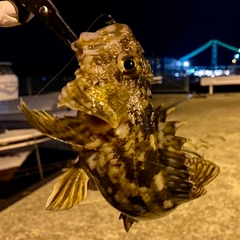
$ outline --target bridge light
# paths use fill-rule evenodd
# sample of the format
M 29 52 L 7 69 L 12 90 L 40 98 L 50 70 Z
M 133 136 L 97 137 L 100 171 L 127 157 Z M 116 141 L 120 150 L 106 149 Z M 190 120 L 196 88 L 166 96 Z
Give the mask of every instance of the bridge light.
M 194 68 L 190 68 L 188 71 L 189 74 L 193 74 L 195 71 L 195 69 Z
M 239 56 L 239 54 L 235 54 L 234 57 L 235 59 L 239 59 L 240 54 Z
M 185 61 L 183 64 L 184 67 L 189 67 L 189 65 L 190 65 L 188 61 Z

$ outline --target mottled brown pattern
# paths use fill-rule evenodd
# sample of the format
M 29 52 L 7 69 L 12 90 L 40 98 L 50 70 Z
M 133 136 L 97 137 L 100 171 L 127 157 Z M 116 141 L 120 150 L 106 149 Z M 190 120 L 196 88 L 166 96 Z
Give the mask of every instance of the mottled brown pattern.
M 79 110 L 76 118 L 53 118 L 49 115 L 36 111 L 29 111 L 23 102 L 21 108 L 35 128 L 51 137 L 70 144 L 77 150 L 81 145 L 84 149 L 74 168 L 67 171 L 57 184 L 47 203 L 47 209 L 58 210 L 68 209 L 84 199 L 89 179 L 95 184 L 108 203 L 121 212 L 120 218 L 123 220 L 126 231 L 130 229 L 131 225 L 139 220 L 156 219 L 167 215 L 179 205 L 199 197 L 205 193 L 204 187 L 218 175 L 219 167 L 213 163 L 202 159 L 193 158 L 181 151 L 182 145 L 187 139 L 175 136 L 178 126 L 178 122 L 167 122 L 166 119 L 170 110 L 166 111 L 159 107 L 155 110 L 152 106 L 152 98 L 149 84 L 152 80 L 152 71 L 149 64 L 143 55 L 143 51 L 139 43 L 134 37 L 128 26 L 115 23 L 94 33 L 82 33 L 80 37 L 73 45 L 76 52 L 80 67 L 76 72 L 76 79 L 66 85 L 59 96 L 58 106 Z M 77 188 L 73 184 L 75 179 Z M 129 61 L 126 68 L 125 62 Z M 95 150 L 89 154 L 89 150 Z

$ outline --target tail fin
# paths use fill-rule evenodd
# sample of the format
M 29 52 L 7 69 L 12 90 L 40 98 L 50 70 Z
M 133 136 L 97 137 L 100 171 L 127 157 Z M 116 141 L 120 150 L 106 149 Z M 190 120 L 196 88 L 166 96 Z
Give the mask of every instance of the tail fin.
M 207 191 L 203 188 L 217 177 L 220 171 L 220 167 L 210 161 L 199 158 L 187 158 L 185 162 L 186 166 L 188 166 L 189 178 L 189 182 L 192 183 L 192 189 L 190 193 L 190 198 L 195 198 L 199 197 L 205 193 Z

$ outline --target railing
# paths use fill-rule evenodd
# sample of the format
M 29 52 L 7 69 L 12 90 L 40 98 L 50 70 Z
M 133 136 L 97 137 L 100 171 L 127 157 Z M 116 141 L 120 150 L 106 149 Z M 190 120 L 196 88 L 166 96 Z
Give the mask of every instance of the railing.
M 166 73 L 161 76 L 161 79 L 159 84 L 152 84 L 152 92 L 154 93 L 179 92 L 189 92 L 189 76 L 182 75 L 177 77 L 176 76 L 175 77 L 173 73 L 169 72 L 170 73 Z

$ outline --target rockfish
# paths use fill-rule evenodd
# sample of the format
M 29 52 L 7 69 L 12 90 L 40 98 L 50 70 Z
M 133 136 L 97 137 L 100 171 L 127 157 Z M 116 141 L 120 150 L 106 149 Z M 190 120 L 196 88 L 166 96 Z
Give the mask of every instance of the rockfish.
M 107 26 L 95 32 L 85 32 L 81 34 L 79 39 L 72 44 L 80 67 L 75 73 L 76 78 L 63 88 L 58 99 L 58 107 L 66 107 L 77 111 L 76 117 L 68 116 L 61 118 L 49 115 L 46 111 L 29 110 L 23 100 L 20 107 L 33 127 L 49 137 L 72 145 L 75 150 L 79 152 L 79 157 L 74 166 L 66 171 L 56 184 L 46 204 L 46 208 L 52 210 L 67 210 L 85 199 L 88 190 L 99 190 L 102 195 L 108 203 L 120 212 L 119 219 L 123 220 L 125 230 L 128 231 L 134 222 L 164 217 L 181 204 L 195 199 L 206 193 L 205 186 L 213 180 L 219 174 L 220 168 L 215 164 L 205 159 L 193 157 L 181 150 L 182 146 L 188 139 L 175 135 L 180 123 L 173 121 L 166 121 L 167 116 L 171 109 L 166 110 L 161 106 L 154 109 L 152 104 L 151 83 L 153 77 L 151 67 L 143 55 L 143 50 L 140 44 L 133 35 L 131 29 L 126 25 L 113 22 Z

